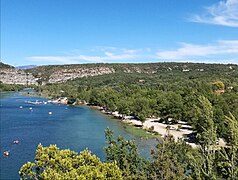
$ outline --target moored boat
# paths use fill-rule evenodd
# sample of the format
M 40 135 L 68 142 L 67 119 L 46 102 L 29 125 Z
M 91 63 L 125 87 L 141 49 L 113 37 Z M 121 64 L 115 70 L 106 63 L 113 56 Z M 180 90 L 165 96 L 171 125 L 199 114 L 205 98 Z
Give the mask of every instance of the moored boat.
M 4 156 L 9 156 L 10 152 L 9 154 L 9 151 L 4 151 Z

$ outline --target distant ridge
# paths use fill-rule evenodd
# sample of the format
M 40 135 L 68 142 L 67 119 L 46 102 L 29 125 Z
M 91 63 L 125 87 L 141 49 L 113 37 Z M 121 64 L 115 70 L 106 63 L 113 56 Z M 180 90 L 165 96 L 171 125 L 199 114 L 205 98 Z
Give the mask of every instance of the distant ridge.
M 22 70 L 36 68 L 38 66 L 35 65 L 28 65 L 24 66 L 17 66 L 16 69 L 18 69 Z
M 30 73 L 41 81 L 47 83 L 54 83 L 63 82 L 74 79 L 78 78 L 103 75 L 108 75 L 116 73 L 123 73 L 152 74 L 160 74 L 189 73 L 193 72 L 200 73 L 230 73 L 238 71 L 238 65 L 234 64 L 216 64 L 194 63 L 188 63 L 166 62 L 162 62 L 160 63 L 127 63 L 129 64 L 123 63 L 109 63 L 87 64 L 74 64 L 56 65 L 52 65 L 38 66 L 35 68 L 24 70 L 29 73 Z
M 191 77 L 195 75 L 216 74 L 230 74 L 236 75 L 238 71 L 238 65 L 234 64 L 216 64 L 194 63 L 188 63 L 166 62 L 159 63 L 131 63 L 125 64 L 113 63 L 85 64 L 75 64 L 36 66 L 35 65 L 21 66 L 16 68 L 10 65 L 0 63 L 1 74 L 1 81 L 10 84 L 35 84 L 58 83 L 65 82 L 69 80 L 73 80 L 79 78 L 97 76 L 103 75 L 122 74 L 153 74 L 166 74 L 171 76 L 176 75 L 183 73 L 190 74 Z

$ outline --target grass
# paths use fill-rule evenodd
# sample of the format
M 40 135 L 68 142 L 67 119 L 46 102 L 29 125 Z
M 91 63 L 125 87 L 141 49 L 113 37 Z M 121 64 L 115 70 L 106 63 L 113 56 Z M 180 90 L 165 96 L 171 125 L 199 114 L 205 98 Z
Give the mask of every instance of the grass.
M 92 106 L 89 106 L 92 108 L 100 112 L 105 116 L 110 118 L 111 120 L 115 120 L 121 123 L 122 123 L 122 125 L 124 129 L 124 130 L 133 135 L 137 137 L 149 139 L 156 138 L 161 138 L 161 135 L 157 132 L 149 132 L 145 129 L 142 129 L 142 127 L 136 127 L 132 124 L 130 123 L 126 123 L 122 121 L 117 118 L 112 116 L 113 115 L 106 114 L 102 112 L 97 108 Z
M 140 127 L 136 127 L 132 125 L 128 124 L 127 124 L 123 125 L 123 126 L 125 130 L 126 131 L 138 137 L 145 138 L 160 138 L 161 136 L 157 133 L 153 133 L 146 131 L 148 130 L 143 129 Z

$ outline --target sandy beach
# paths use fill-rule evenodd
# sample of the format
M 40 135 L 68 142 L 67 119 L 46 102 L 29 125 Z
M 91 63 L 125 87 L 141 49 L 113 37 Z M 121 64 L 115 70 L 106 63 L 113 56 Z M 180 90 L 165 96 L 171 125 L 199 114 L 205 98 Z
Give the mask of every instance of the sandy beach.
M 146 118 L 146 120 L 143 124 L 143 129 L 148 129 L 152 127 L 153 126 L 154 127 L 153 130 L 154 131 L 161 135 L 161 137 L 163 137 L 168 133 L 167 126 L 170 126 L 169 134 L 173 135 L 174 136 L 176 142 L 179 139 L 184 139 L 186 135 L 193 133 L 192 127 L 185 122 L 181 121 L 178 122 L 178 124 L 169 125 L 169 124 L 160 123 L 159 120 L 161 119 L 157 118 Z M 138 120 L 137 120 L 132 116 L 124 116 L 124 118 L 122 121 L 122 122 L 135 125 L 138 126 L 142 126 L 142 122 Z M 119 114 L 117 111 L 113 112 L 107 112 L 102 108 L 104 107 L 94 106 L 92 107 L 95 108 L 102 112 L 102 113 L 107 114 L 120 119 L 122 116 L 122 114 Z M 185 142 L 195 148 L 198 146 L 195 143 Z M 178 127 L 180 124 L 180 128 L 178 131 Z
M 176 142 L 179 139 L 184 139 L 184 135 L 185 136 L 189 134 L 193 133 L 192 127 L 188 125 L 184 122 L 180 121 L 178 124 L 172 125 L 170 125 L 162 123 L 159 122 L 159 119 L 147 118 L 145 122 L 143 123 L 143 127 L 141 128 L 148 129 L 154 126 L 154 131 L 157 132 L 163 137 L 167 134 L 172 134 L 175 139 Z M 140 126 L 142 125 L 141 121 L 133 119 L 127 119 L 127 118 L 124 120 L 123 121 L 127 123 L 131 123 L 131 124 Z M 186 143 L 190 145 L 193 147 L 197 147 L 198 146 L 194 143 L 188 143 L 188 142 Z M 169 126 L 170 126 L 170 128 L 169 133 L 166 127 Z M 179 123 L 181 125 L 181 128 L 178 130 Z

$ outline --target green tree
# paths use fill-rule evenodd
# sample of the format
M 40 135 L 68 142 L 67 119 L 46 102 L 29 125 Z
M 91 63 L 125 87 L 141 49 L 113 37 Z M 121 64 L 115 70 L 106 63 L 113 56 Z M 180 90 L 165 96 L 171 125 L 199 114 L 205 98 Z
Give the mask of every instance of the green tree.
M 216 142 L 217 139 L 216 134 L 216 128 L 214 124 L 212 106 L 208 99 L 203 96 L 200 96 L 198 100 L 199 100 L 199 103 L 197 107 L 196 106 L 197 112 L 196 117 L 198 118 L 196 126 L 198 143 L 200 146 L 200 151 L 204 160 L 203 163 L 201 170 L 204 178 L 209 179 L 215 179 L 215 174 L 214 162 L 215 158 Z
M 176 143 L 172 135 L 168 134 L 167 136 L 163 138 L 162 142 L 158 144 L 156 149 L 152 151 L 152 160 L 153 178 L 156 179 L 166 180 L 169 179 L 182 179 L 180 180 L 190 177 L 185 175 L 186 166 L 188 163 L 186 162 L 185 155 L 190 148 L 190 147 L 186 145 L 184 141 L 180 140 Z
M 73 151 L 67 150 L 61 150 L 54 145 L 50 145 L 49 147 L 44 147 L 40 144 L 39 144 L 36 151 L 35 163 L 29 162 L 22 166 L 19 172 L 21 179 L 76 179 L 85 180 L 92 179 L 90 180 L 96 179 L 100 179 L 105 180 L 103 179 L 113 180 L 122 179 L 122 174 L 115 162 L 105 163 L 101 162 L 94 154 L 93 156 L 89 150 L 84 150 L 79 154 Z
M 217 82 L 213 82 L 213 83 L 215 90 L 224 90 L 225 86 L 223 82 L 221 81 L 215 81 Z
M 160 116 L 167 121 L 168 121 L 169 118 L 171 118 L 176 122 L 181 119 L 182 116 L 183 102 L 181 95 L 171 91 L 169 92 L 164 94 L 162 98 L 158 100 L 159 102 Z
M 122 119 L 124 119 L 125 115 L 129 115 L 130 113 L 130 105 L 128 101 L 129 100 L 119 100 L 118 105 L 118 111 L 121 115 L 122 113 Z
M 122 171 L 122 174 L 125 179 L 149 179 L 150 175 L 149 166 L 149 161 L 146 160 L 140 157 L 137 151 L 137 146 L 134 141 L 130 140 L 126 140 L 121 136 L 120 136 L 116 139 L 114 139 L 113 135 L 113 131 L 107 128 L 105 131 L 106 143 L 107 145 L 109 145 L 104 148 L 107 156 L 107 160 L 110 162 L 117 162 L 117 164 Z
M 151 109 L 149 108 L 150 102 L 151 101 L 147 98 L 143 97 L 138 97 L 140 98 L 136 98 L 133 102 L 133 111 L 136 117 L 142 122 L 142 127 L 144 122 L 145 122 L 146 118 L 147 117 L 151 116 Z
M 218 162 L 218 168 L 221 173 L 222 171 L 222 174 L 223 178 L 235 180 L 236 179 L 238 179 L 238 122 L 234 116 L 230 113 L 230 115 L 228 116 L 226 116 L 226 123 L 228 127 L 229 135 L 229 142 L 227 142 L 227 146 L 222 148 L 219 155 L 220 155 Z

